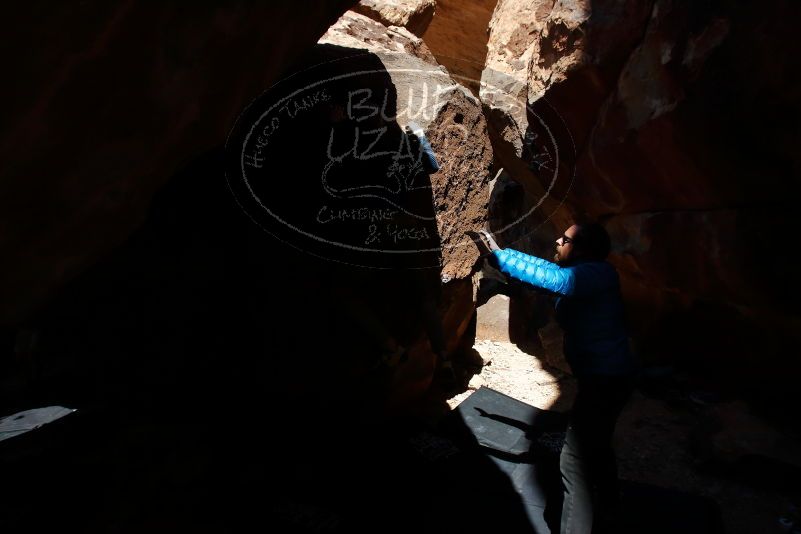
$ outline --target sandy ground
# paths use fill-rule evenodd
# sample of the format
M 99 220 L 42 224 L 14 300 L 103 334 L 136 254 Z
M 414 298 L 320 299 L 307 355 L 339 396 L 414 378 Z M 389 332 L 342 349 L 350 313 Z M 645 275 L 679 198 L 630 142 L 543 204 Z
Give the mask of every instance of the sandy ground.
M 753 412 L 746 403 L 735 399 L 721 400 L 711 393 L 697 390 L 672 377 L 665 385 L 637 390 L 619 418 L 615 440 L 621 478 L 679 490 L 712 498 L 719 504 L 726 534 L 745 534 L 789 532 L 786 519 L 796 514 L 801 500 L 801 478 L 792 481 L 801 471 L 801 437 L 775 427 Z M 575 396 L 575 380 L 567 373 L 545 365 L 535 356 L 524 352 L 512 343 L 478 340 L 474 347 L 485 362 L 482 371 L 471 379 L 468 390 L 448 399 L 449 407 L 454 408 L 481 386 L 486 386 L 539 408 L 560 411 L 569 410 Z M 760 460 L 753 466 L 742 459 Z
M 575 393 L 575 380 L 569 375 L 555 368 L 547 367 L 536 357 L 521 350 L 513 343 L 484 340 L 478 340 L 474 347 L 482 357 L 484 364 L 482 371 L 471 379 L 467 390 L 448 400 L 449 407 L 454 408 L 480 387 L 485 386 L 542 409 L 548 409 L 562 412 L 570 410 Z

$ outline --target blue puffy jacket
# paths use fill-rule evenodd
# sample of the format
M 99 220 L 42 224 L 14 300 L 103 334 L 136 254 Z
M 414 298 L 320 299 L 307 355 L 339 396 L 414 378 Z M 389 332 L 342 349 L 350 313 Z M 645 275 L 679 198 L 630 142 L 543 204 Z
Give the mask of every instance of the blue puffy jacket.
M 552 292 L 559 296 L 555 304 L 557 320 L 564 331 L 564 349 L 567 360 L 575 376 L 599 375 L 616 376 L 633 374 L 637 369 L 629 347 L 618 274 L 612 265 L 604 261 L 587 261 L 564 267 L 541 258 L 510 249 L 494 251 L 500 270 L 515 279 Z

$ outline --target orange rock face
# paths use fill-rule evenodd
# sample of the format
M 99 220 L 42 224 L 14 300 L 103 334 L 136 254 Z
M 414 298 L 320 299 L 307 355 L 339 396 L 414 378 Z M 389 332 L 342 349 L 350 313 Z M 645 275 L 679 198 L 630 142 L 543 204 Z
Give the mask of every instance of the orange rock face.
M 356 49 L 374 54 L 386 69 L 392 95 L 397 95 L 397 124 L 402 127 L 413 124 L 423 132 L 431 144 L 440 168 L 430 175 L 430 188 L 427 195 L 432 204 L 436 224 L 433 229 L 440 243 L 440 268 L 434 272 L 442 286 L 441 306 L 439 312 L 447 350 L 454 351 L 461 347 L 464 338 L 468 349 L 472 342 L 472 334 L 468 332 L 475 306 L 475 297 L 472 276 L 478 257 L 478 250 L 464 232 L 478 230 L 486 224 L 492 150 L 481 104 L 467 89 L 454 81 L 446 70 L 440 67 L 424 42 L 402 28 L 393 26 L 386 28 L 378 22 L 349 11 L 321 38 L 321 44 L 349 47 L 340 53 L 353 53 Z M 399 394 L 414 397 L 413 392 L 424 392 L 430 382 L 433 361 L 428 339 L 424 336 L 420 341 L 428 349 L 416 352 L 415 364 L 398 370 L 405 379 L 398 378 L 405 386 L 397 388 Z M 398 316 L 399 323 L 419 324 L 419 317 Z M 412 306 L 405 309 L 407 313 L 418 315 Z
M 352 9 L 361 14 L 367 16 L 381 23 L 385 26 L 397 26 L 402 27 L 419 37 L 424 34 L 434 15 L 436 7 L 436 0 L 362 0 Z
M 487 27 L 497 0 L 438 0 L 434 18 L 423 36 L 426 43 L 437 58 L 438 62 L 447 68 L 449 72 L 457 81 L 470 89 L 474 95 L 478 95 L 479 83 L 487 54 Z
M 439 170 L 431 175 L 431 189 L 436 216 L 437 230 L 442 247 L 441 276 L 444 281 L 469 277 L 478 258 L 478 251 L 464 232 L 482 228 L 486 221 L 492 151 L 485 121 L 479 101 L 439 67 L 423 41 L 400 28 L 385 28 L 379 23 L 349 11 L 321 38 L 321 43 L 340 45 L 369 51 L 376 54 L 388 71 L 394 91 L 397 95 L 398 123 L 402 128 L 413 122 L 424 132 L 430 142 L 440 166 Z
M 517 203 L 530 205 L 546 185 L 542 173 L 533 171 L 524 136 L 536 123 L 530 110 L 545 102 L 559 113 L 575 144 L 574 179 L 550 230 L 538 217 L 527 227 L 533 234 L 515 244 L 547 256 L 551 254 L 551 241 L 575 215 L 604 219 L 615 241 L 612 259 L 621 273 L 636 335 L 642 340 L 643 356 L 658 361 L 692 360 L 701 368 L 714 370 L 727 353 L 726 369 L 753 369 L 758 355 L 777 360 L 781 353 L 798 353 L 799 337 L 790 333 L 798 318 L 799 284 L 788 271 L 798 265 L 785 248 L 767 245 L 769 228 L 784 228 L 795 236 L 800 224 L 785 215 L 799 198 L 799 172 L 798 133 L 784 118 L 799 115 L 798 83 L 785 77 L 798 62 L 782 53 L 781 37 L 799 10 L 784 2 L 773 2 L 767 11 L 756 4 L 714 7 L 668 1 L 644 2 L 502 2 L 493 13 L 484 80 L 500 79 L 501 96 L 529 106 L 528 114 L 509 112 L 509 106 L 481 87 L 497 158 L 511 176 L 524 187 Z M 761 46 L 749 46 L 748 28 L 760 28 Z M 801 362 L 795 357 L 786 364 L 798 369 Z M 776 334 L 764 327 L 774 323 Z

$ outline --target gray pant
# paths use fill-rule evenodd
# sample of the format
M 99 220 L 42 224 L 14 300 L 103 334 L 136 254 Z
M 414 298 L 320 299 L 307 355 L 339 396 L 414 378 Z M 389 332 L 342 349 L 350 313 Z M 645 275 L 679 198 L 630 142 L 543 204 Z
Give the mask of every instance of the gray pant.
M 561 534 L 590 534 L 593 530 L 593 522 L 611 516 L 617 508 L 619 496 L 616 459 L 611 444 L 616 421 L 632 391 L 632 381 L 627 377 L 598 377 L 579 379 L 577 396 L 570 418 L 565 442 L 560 457 L 560 466 L 564 495 L 561 523 Z

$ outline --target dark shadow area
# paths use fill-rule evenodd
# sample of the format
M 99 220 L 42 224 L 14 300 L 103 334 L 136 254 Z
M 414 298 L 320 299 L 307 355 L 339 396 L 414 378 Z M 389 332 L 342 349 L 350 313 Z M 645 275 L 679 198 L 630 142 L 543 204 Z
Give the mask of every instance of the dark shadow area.
M 490 458 L 510 479 L 525 504 L 529 517 L 537 532 L 558 531 L 561 511 L 561 491 L 559 465 L 559 455 L 564 440 L 568 417 L 564 414 L 540 410 L 487 388 L 481 388 L 459 406 L 446 421 L 457 426 L 453 431 L 457 443 L 469 450 L 476 450 Z M 674 490 L 623 480 L 621 484 L 621 516 L 616 532 L 637 533 L 648 532 L 671 533 L 681 532 L 718 534 L 722 532 L 720 513 L 716 503 L 710 499 Z
M 0 443 L 0 466 L 8 496 L 0 506 L 0 529 L 6 532 L 78 531 L 99 532 L 220 532 L 265 530 L 279 532 L 444 532 L 498 524 L 524 525 L 525 513 L 507 478 L 480 456 L 453 454 L 446 463 L 430 451 L 444 443 L 419 415 L 414 404 L 431 386 L 432 359 L 425 320 L 427 301 L 436 301 L 440 282 L 438 269 L 418 268 L 439 264 L 438 253 L 389 257 L 389 264 L 364 269 L 361 254 L 331 257 L 328 245 L 312 250 L 279 230 L 268 233 L 225 171 L 231 160 L 222 148 L 215 148 L 190 163 L 155 198 L 146 221 L 126 243 L 72 282 L 20 332 L 8 334 L 4 349 L 20 359 L 18 387 L 3 391 L 2 413 L 55 403 L 79 411 L 29 434 Z M 286 128 L 258 192 L 287 213 L 316 214 L 328 196 L 320 190 L 319 166 L 332 125 L 344 131 L 351 127 L 334 105 L 307 110 L 306 119 Z M 367 53 L 358 60 L 372 74 L 332 88 L 332 97 L 360 87 L 393 88 L 378 58 Z M 424 216 L 433 214 L 430 191 L 400 192 L 396 199 Z M 380 166 L 371 159 L 365 166 L 351 166 L 339 177 L 372 187 Z M 405 347 L 419 347 L 397 368 L 380 364 L 389 339 Z M 313 51 L 296 69 L 352 54 L 352 50 L 326 47 Z M 487 506 L 481 518 L 463 510 L 475 498 Z M 347 241 L 349 225 L 325 235 Z M 404 135 L 396 123 L 387 125 L 392 142 Z M 390 90 L 388 108 L 391 116 L 394 97 Z M 337 64 L 330 64 L 326 75 L 337 72 Z
M 517 491 L 521 494 L 526 505 L 530 520 L 539 532 L 558 532 L 561 513 L 562 489 L 558 461 L 567 422 L 565 414 L 538 409 L 483 387 L 473 396 L 460 406 L 458 411 L 468 427 L 474 431 L 479 448 L 509 475 Z

